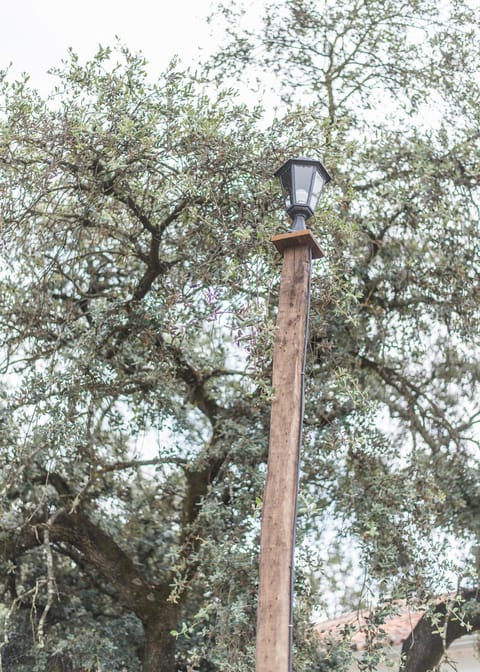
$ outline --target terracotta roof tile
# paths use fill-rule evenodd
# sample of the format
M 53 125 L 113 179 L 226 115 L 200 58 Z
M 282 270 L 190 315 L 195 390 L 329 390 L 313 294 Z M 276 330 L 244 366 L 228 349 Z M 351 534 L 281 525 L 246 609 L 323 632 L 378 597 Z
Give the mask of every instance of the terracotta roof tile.
M 365 610 L 350 613 L 335 619 L 315 624 L 315 628 L 321 640 L 341 639 L 346 626 L 351 630 L 351 644 L 353 649 L 361 651 L 366 648 L 368 625 L 368 618 L 371 612 Z M 399 614 L 389 619 L 378 627 L 378 637 L 384 646 L 387 643 L 392 646 L 402 645 L 425 612 L 420 610 L 404 607 Z

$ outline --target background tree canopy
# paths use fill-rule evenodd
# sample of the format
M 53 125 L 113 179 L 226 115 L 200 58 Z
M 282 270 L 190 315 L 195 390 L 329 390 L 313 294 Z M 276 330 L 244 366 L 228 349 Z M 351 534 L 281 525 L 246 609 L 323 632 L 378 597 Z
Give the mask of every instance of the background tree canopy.
M 320 655 L 310 623 L 313 609 L 378 605 L 376 624 L 395 610 L 398 598 L 428 607 L 440 592 L 467 589 L 466 601 L 447 606 L 461 618 L 458 635 L 480 625 L 476 603 L 477 574 L 469 548 L 479 538 L 478 358 L 480 123 L 478 14 L 462 2 L 343 0 L 310 3 L 289 0 L 279 9 L 266 6 L 258 35 L 244 28 L 235 6 L 226 5 L 210 20 L 231 38 L 199 77 L 172 64 L 157 82 L 150 81 L 143 58 L 123 48 L 101 49 L 92 61 L 82 65 L 73 53 L 58 72 L 58 88 L 44 101 L 27 83 L 3 80 L 0 131 L 1 270 L 0 331 L 3 380 L 0 415 L 1 489 L 2 670 L 11 671 L 243 671 L 252 668 L 259 522 L 267 451 L 271 353 L 280 262 L 268 239 L 286 223 L 273 173 L 286 157 L 305 154 L 321 157 L 334 177 L 313 226 L 327 256 L 315 265 L 299 519 L 295 670 L 345 669 L 348 655 Z M 267 124 L 260 108 L 249 109 L 227 88 L 233 77 L 253 81 L 278 103 L 275 119 Z M 421 643 L 432 658 L 418 662 L 418 646 L 406 655 L 409 672 L 429 669 L 441 654 L 427 626 Z M 366 652 L 365 669 L 375 669 L 375 652 Z

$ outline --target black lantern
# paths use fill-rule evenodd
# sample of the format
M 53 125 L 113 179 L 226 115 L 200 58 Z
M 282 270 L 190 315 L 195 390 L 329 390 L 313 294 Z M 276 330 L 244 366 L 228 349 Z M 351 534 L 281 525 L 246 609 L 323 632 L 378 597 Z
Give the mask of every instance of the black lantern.
M 292 231 L 306 229 L 306 220 L 313 215 L 318 203 L 323 186 L 331 180 L 330 175 L 319 161 L 302 158 L 290 159 L 276 171 L 275 176 L 279 177 L 285 201 L 286 210 L 293 220 Z

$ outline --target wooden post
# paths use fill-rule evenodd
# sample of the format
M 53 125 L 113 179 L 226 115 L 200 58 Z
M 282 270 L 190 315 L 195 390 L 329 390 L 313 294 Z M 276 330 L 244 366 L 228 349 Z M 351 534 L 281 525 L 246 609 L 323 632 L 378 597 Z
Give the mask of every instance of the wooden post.
M 303 385 L 309 304 L 311 259 L 323 256 L 309 229 L 273 237 L 272 241 L 284 257 L 280 288 L 277 328 L 273 359 L 273 382 L 274 397 L 272 405 L 267 476 L 264 495 L 260 547 L 260 567 L 256 646 L 256 672 L 291 672 L 292 633 L 293 565 L 299 469 L 299 453 L 303 416 Z

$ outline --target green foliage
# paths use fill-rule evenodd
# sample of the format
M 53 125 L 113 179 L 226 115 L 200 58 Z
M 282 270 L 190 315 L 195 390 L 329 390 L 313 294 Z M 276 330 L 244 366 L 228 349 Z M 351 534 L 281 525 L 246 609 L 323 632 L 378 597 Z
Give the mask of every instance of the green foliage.
M 57 72 L 59 85 L 46 101 L 23 82 L 3 80 L 0 137 L 1 256 L 0 347 L 5 378 L 0 401 L 2 596 L 5 627 L 2 661 L 4 670 L 163 670 L 242 672 L 252 667 L 257 585 L 257 544 L 267 449 L 272 344 L 280 262 L 269 242 L 281 215 L 279 194 L 271 176 L 283 159 L 293 154 L 320 154 L 334 177 L 313 224 L 326 255 L 314 268 L 298 536 L 295 669 L 344 670 L 349 660 L 347 640 L 320 654 L 311 622 L 312 609 L 381 604 L 371 622 L 376 633 L 397 597 L 423 604 L 439 591 L 478 581 L 463 557 L 456 563 L 449 547 L 478 538 L 478 343 L 478 206 L 479 142 L 478 81 L 471 77 L 477 40 L 462 25 L 472 11 L 460 1 L 441 8 L 426 1 L 306 3 L 290 0 L 280 9 L 266 6 L 260 35 L 239 33 L 232 7 L 222 10 L 234 39 L 207 69 L 204 81 L 172 64 L 156 83 L 150 80 L 144 59 L 122 47 L 102 50 L 85 65 L 73 53 Z M 283 101 L 303 101 L 266 125 L 260 109 L 250 110 L 220 83 L 225 75 L 251 73 L 268 67 Z M 422 115 L 438 100 L 439 116 L 427 125 Z M 370 649 L 363 669 L 375 669 L 378 653 Z M 383 118 L 372 114 L 380 100 L 390 110 Z

